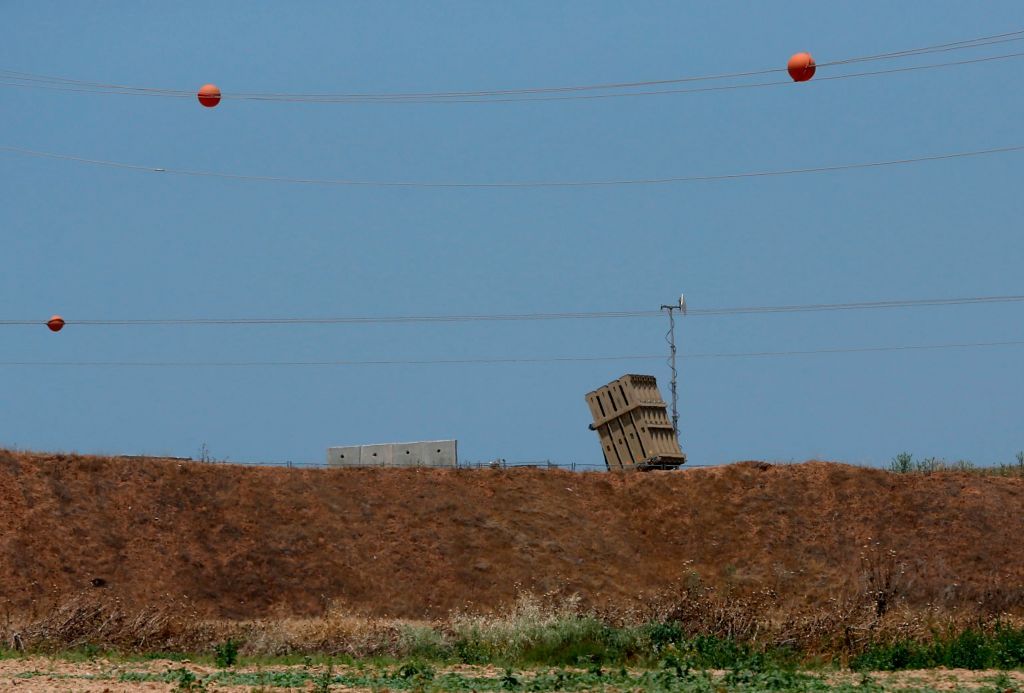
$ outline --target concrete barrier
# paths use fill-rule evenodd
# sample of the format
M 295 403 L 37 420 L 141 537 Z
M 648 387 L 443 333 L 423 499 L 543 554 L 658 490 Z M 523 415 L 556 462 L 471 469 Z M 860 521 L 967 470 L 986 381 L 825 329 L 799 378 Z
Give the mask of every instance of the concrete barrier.
M 436 440 L 413 442 L 331 447 L 327 451 L 327 466 L 351 467 L 370 466 L 413 467 L 419 466 L 428 467 L 457 467 L 457 440 Z

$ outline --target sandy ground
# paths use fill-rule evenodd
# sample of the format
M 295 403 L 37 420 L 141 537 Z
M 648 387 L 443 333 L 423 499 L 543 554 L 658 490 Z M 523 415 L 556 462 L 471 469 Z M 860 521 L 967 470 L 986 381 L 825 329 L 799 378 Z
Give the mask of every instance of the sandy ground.
M 142 662 L 113 662 L 101 659 L 83 662 L 75 662 L 39 657 L 0 660 L 0 691 L 16 691 L 20 693 L 31 693 L 55 691 L 72 691 L 86 693 L 133 693 L 145 691 L 181 691 L 176 682 L 146 682 L 120 681 L 121 676 L 139 674 L 162 675 L 187 669 L 200 679 L 217 671 L 214 667 L 192 663 L 157 660 Z M 981 671 L 938 669 L 934 670 L 894 672 L 875 672 L 869 675 L 876 684 L 883 685 L 886 690 L 994 690 L 994 680 L 1002 673 L 997 671 Z M 440 669 L 439 673 L 446 672 L 475 677 L 499 678 L 503 672 L 495 667 L 458 666 Z M 299 665 L 292 666 L 242 667 L 233 670 L 239 672 L 321 672 L 323 667 L 314 667 L 308 670 Z M 290 690 L 286 687 L 240 685 L 230 686 L 215 682 L 206 686 L 206 691 Z M 849 672 L 824 674 L 825 679 L 833 684 L 848 683 L 856 685 L 862 681 L 862 674 Z M 1024 687 L 1024 671 L 1011 671 L 1004 674 L 1016 688 Z M 371 690 L 347 688 L 333 684 L 331 691 Z M 334 667 L 337 674 L 354 670 L 344 667 Z M 305 686 L 306 691 L 314 687 L 310 680 Z
M 896 672 L 873 672 L 869 674 L 875 683 L 882 685 L 888 690 L 916 690 L 927 689 L 943 691 L 950 690 L 994 690 L 994 680 L 1002 674 L 1009 678 L 1011 685 L 1019 689 L 1024 685 L 1024 672 L 1018 671 L 1003 672 L 991 670 L 941 669 L 915 670 Z M 826 680 L 834 684 L 844 683 L 857 684 L 863 679 L 860 673 L 843 672 L 825 676 Z

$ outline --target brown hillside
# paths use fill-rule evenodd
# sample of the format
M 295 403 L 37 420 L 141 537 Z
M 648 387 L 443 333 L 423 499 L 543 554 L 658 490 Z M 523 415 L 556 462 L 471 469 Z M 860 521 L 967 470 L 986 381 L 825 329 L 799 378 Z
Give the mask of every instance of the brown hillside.
M 576 590 L 590 603 L 626 603 L 680 579 L 740 590 L 767 586 L 800 601 L 822 600 L 861 588 L 863 547 L 875 541 L 907 568 L 899 584 L 911 603 L 958 603 L 998 598 L 1001 606 L 1020 607 L 1024 574 L 1023 479 L 962 474 L 904 475 L 820 462 L 781 466 L 747 463 L 718 468 L 618 476 L 537 470 L 427 470 L 407 469 L 299 470 L 171 461 L 0 452 L 0 604 L 19 614 L 91 588 L 138 606 L 185 597 L 210 616 L 257 617 L 272 611 L 314 615 L 332 600 L 372 614 L 412 617 L 443 614 L 468 603 L 484 611 L 510 600 L 518 588 Z

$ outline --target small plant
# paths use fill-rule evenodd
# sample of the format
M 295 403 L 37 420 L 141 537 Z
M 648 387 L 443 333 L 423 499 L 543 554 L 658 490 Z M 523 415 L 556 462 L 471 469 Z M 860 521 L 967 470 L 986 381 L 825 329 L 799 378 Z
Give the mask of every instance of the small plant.
M 690 668 L 688 664 L 684 664 L 680 659 L 670 652 L 661 662 L 661 668 L 665 671 L 674 673 L 675 677 L 681 679 L 689 677 L 690 672 Z
M 518 679 L 511 668 L 506 668 L 506 669 L 501 679 L 501 685 L 503 689 L 513 690 L 519 687 L 520 683 Z
M 333 663 L 331 659 L 328 659 L 326 668 L 322 673 L 312 678 L 313 686 L 313 690 L 317 693 L 329 693 L 333 677 Z
M 912 471 L 913 467 L 913 454 L 906 452 L 901 452 L 894 457 L 890 463 L 890 471 L 898 473 L 908 473 Z
M 198 680 L 194 673 L 183 667 L 173 671 L 175 687 L 174 690 L 179 691 L 205 691 L 205 686 L 202 681 Z
M 895 603 L 902 591 L 902 579 L 906 570 L 905 566 L 897 561 L 896 551 L 883 549 L 878 541 L 865 546 L 860 558 L 866 597 L 873 603 L 876 618 L 882 618 Z
M 664 622 L 650 624 L 647 628 L 647 636 L 651 645 L 655 652 L 660 652 L 672 644 L 680 642 L 683 638 L 683 632 L 678 623 Z
M 1018 451 L 1016 455 L 1016 459 L 1018 463 L 1018 467 L 1024 471 L 1024 451 Z
M 1000 672 L 997 676 L 992 679 L 992 684 L 996 691 L 1000 693 L 1008 693 L 1012 691 L 1018 691 L 1019 689 L 1015 684 L 1014 680 L 1009 676 L 1007 672 Z
M 413 690 L 425 690 L 429 688 L 435 676 L 435 670 L 431 666 L 420 660 L 416 659 L 402 665 L 393 673 L 393 678 L 404 679 Z
M 238 653 L 238 644 L 230 638 L 222 644 L 215 646 L 215 663 L 218 668 L 228 668 L 234 666 L 237 661 Z

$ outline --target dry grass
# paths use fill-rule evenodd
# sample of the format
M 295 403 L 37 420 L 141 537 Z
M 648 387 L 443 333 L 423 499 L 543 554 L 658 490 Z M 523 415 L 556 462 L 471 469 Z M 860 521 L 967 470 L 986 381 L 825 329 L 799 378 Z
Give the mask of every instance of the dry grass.
M 804 658 L 819 657 L 844 662 L 868 647 L 906 641 L 928 641 L 938 634 L 950 636 L 968 629 L 992 633 L 999 625 L 1020 627 L 1024 621 L 1015 615 L 978 609 L 917 608 L 898 601 L 881 614 L 870 591 L 831 600 L 812 609 L 798 610 L 770 589 L 742 595 L 722 595 L 714 589 L 679 585 L 640 605 L 596 610 L 583 607 L 578 597 L 554 592 L 541 595 L 523 592 L 511 607 L 494 615 L 458 613 L 429 622 L 368 617 L 333 608 L 319 618 L 286 617 L 238 621 L 200 619 L 184 601 L 133 611 L 114 599 L 97 599 L 94 593 L 84 593 L 36 619 L 10 620 L 0 631 L 0 638 L 10 648 L 33 652 L 51 652 L 86 648 L 138 654 L 168 652 L 207 653 L 230 638 L 239 643 L 245 656 L 313 654 L 359 658 L 423 656 L 427 658 L 476 661 L 514 661 L 533 650 L 567 648 L 580 644 L 613 643 L 622 658 L 651 659 L 661 647 L 654 624 L 671 624 L 685 638 L 704 637 L 744 645 L 757 652 L 787 647 Z

